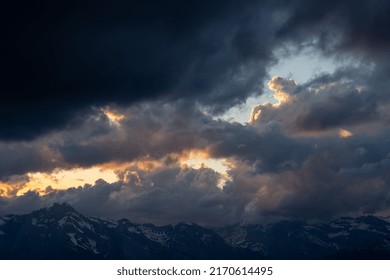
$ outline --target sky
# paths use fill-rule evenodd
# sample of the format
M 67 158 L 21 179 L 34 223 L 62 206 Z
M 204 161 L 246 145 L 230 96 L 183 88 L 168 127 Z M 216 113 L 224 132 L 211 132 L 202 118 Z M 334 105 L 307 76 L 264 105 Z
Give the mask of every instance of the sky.
M 373 214 L 390 216 L 390 82 L 388 78 L 390 73 L 390 5 L 388 1 L 347 0 L 311 1 L 307 0 L 189 1 L 19 1 L 4 1 L 0 10 L 1 43 L 0 48 L 0 215 L 25 213 L 60 202 L 67 202 L 83 214 L 117 219 L 126 218 L 138 223 L 173 224 L 184 221 L 207 226 L 217 226 L 238 223 L 257 223 L 280 219 L 324 220 L 339 216 Z

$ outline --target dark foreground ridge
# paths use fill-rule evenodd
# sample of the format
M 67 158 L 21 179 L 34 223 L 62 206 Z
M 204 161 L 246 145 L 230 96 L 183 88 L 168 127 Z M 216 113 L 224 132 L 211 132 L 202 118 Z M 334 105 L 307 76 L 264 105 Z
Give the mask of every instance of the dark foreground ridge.
M 174 226 L 156 226 L 149 224 L 136 224 L 124 219 L 117 221 L 99 218 L 87 217 L 79 213 L 67 204 L 55 204 L 51 207 L 39 210 L 26 215 L 11 215 L 0 217 L 0 259 L 7 259 L 390 259 L 390 224 L 386 219 L 370 216 L 354 218 L 341 218 L 328 223 L 311 224 L 295 221 L 285 221 L 264 225 L 235 225 L 211 230 L 194 224 L 181 223 Z

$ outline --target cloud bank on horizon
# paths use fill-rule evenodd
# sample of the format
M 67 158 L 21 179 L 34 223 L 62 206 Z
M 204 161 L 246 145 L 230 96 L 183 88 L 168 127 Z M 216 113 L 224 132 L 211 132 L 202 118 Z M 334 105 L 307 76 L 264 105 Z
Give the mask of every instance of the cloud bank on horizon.
M 260 222 L 265 219 L 282 218 L 326 219 L 334 216 L 374 213 L 387 214 L 390 209 L 390 111 L 390 35 L 390 3 L 383 1 L 286 1 L 276 1 L 129 1 L 67 1 L 30 3 L 26 1 L 6 1 L 1 9 L 0 24 L 4 42 L 1 46 L 0 89 L 2 100 L 0 104 L 0 214 L 23 213 L 58 202 L 67 202 L 85 214 L 161 224 L 187 221 L 209 226 L 241 222 Z M 270 67 L 286 57 L 300 53 L 304 48 L 343 63 L 332 73 L 318 73 L 304 84 L 297 84 L 293 79 L 267 76 Z M 93 183 L 57 188 L 32 179 L 35 173 L 61 184 L 60 172 L 92 168 L 113 172 L 117 178 L 110 182 L 100 179 Z M 244 124 L 219 119 L 222 113 L 252 97 L 261 95 L 266 80 L 278 103 L 257 105 L 248 116 L 249 122 Z M 195 155 L 199 166 L 189 164 Z

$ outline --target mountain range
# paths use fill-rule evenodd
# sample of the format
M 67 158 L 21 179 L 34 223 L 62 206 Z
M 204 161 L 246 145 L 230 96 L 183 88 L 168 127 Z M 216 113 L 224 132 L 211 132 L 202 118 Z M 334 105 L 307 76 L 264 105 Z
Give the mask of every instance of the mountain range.
M 390 219 L 372 216 L 350 217 L 339 218 L 326 223 L 310 223 L 302 221 L 281 221 L 261 225 L 249 224 L 239 224 L 216 228 L 207 228 L 191 223 L 180 223 L 176 225 L 159 226 L 133 223 L 127 219 L 113 220 L 82 215 L 66 203 L 56 204 L 49 208 L 44 208 L 25 215 L 9 215 L 0 217 L 0 259 L 289 259 L 390 259 Z

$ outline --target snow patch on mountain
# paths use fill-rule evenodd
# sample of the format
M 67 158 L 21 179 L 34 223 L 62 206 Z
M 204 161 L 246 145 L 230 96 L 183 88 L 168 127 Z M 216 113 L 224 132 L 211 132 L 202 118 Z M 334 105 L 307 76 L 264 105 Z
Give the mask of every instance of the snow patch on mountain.
M 75 239 L 76 234 L 74 233 L 67 233 L 67 234 L 69 237 L 71 241 L 74 245 L 78 246 L 78 243 L 76 237 Z
M 67 233 L 68 237 L 69 237 L 71 242 L 76 246 L 81 248 L 85 250 L 92 251 L 95 253 L 97 252 L 98 253 L 96 249 L 96 241 L 93 240 L 88 238 L 85 240 L 80 236 L 79 236 L 75 233 Z M 85 241 L 87 242 L 82 242 Z
M 89 241 L 90 248 L 93 252 L 93 253 L 97 254 L 99 253 L 96 246 L 97 246 L 97 242 L 96 241 L 89 238 L 88 239 L 88 243 Z
M 63 227 L 69 225 L 74 227 L 78 232 L 83 233 L 84 233 L 85 230 L 88 230 L 93 231 L 94 229 L 93 225 L 84 220 L 83 218 L 76 215 L 72 213 L 71 215 L 61 218 L 58 222 L 59 227 Z
M 247 230 L 245 228 L 237 227 L 236 227 L 231 237 L 230 239 L 229 237 L 229 242 L 234 245 L 237 246 L 243 245 L 245 242 L 247 234 Z
M 73 215 L 70 216 L 70 220 L 71 218 L 80 228 L 84 229 L 93 230 L 93 226 L 89 223 L 85 221 L 81 218 L 79 216 L 71 214 Z
M 369 229 L 370 227 L 370 225 L 365 223 L 360 223 L 354 222 L 350 224 L 351 227 L 355 229 L 362 230 L 364 231 Z
M 255 252 L 261 252 L 265 253 L 266 252 L 264 244 L 262 243 L 256 242 L 258 243 L 254 243 L 250 244 L 250 245 L 250 249 Z M 242 248 L 247 248 L 248 246 L 249 244 L 246 244 L 248 245 Z
M 344 227 L 345 226 L 338 224 L 340 223 L 335 222 L 331 222 L 333 223 L 330 223 L 330 227 L 336 229 L 343 229 Z
M 66 224 L 67 224 L 68 217 L 63 217 L 65 218 L 61 218 L 58 222 L 58 224 L 61 228 L 62 227 Z
M 170 238 L 170 237 L 166 232 L 157 230 L 155 229 L 144 226 L 141 226 L 140 229 L 143 234 L 150 240 L 163 244 L 165 244 Z
M 135 226 L 131 226 L 127 228 L 128 232 L 130 233 L 141 234 L 141 231 Z
M 334 233 L 329 233 L 328 236 L 330 238 L 340 237 L 345 236 L 349 236 L 349 232 L 348 232 L 344 230 L 342 231 L 341 231 Z
M 115 221 L 107 218 L 90 217 L 89 218 L 90 220 L 97 223 L 103 223 L 105 225 L 110 228 L 116 228 L 118 226 L 118 222 Z
M 326 248 L 326 247 L 330 247 L 332 246 L 328 243 L 322 240 L 317 236 L 313 235 L 314 234 L 305 233 L 306 236 L 308 240 L 315 244 Z

